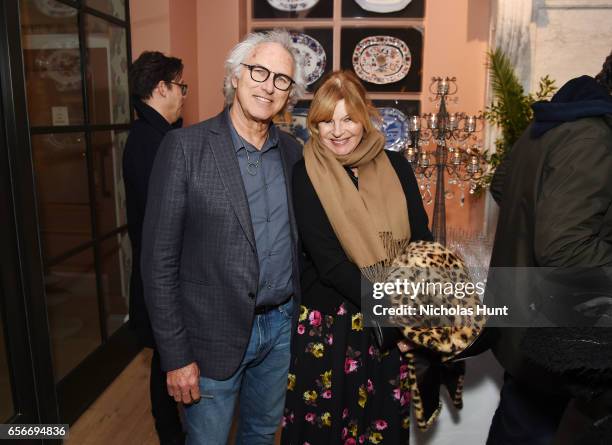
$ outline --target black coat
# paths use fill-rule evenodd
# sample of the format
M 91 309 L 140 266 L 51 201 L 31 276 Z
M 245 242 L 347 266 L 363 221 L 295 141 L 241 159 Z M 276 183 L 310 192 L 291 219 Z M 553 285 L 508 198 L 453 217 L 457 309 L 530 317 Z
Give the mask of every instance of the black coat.
M 141 240 L 147 195 L 149 178 L 158 148 L 163 138 L 168 131 L 181 125 L 181 120 L 172 126 L 155 110 L 143 102 L 135 101 L 135 106 L 139 119 L 132 124 L 123 155 L 123 173 L 126 195 L 128 229 L 132 250 L 132 271 L 130 281 L 130 327 L 136 330 L 139 338 L 145 347 L 154 347 L 154 342 L 149 319 L 145 305 L 140 266 Z
M 529 268 L 532 274 L 543 268 L 561 268 L 561 273 L 554 278 L 565 285 L 577 280 L 579 290 L 566 299 L 555 298 L 554 303 L 559 308 L 564 301 L 569 307 L 580 301 L 591 287 L 603 284 L 602 289 L 610 288 L 612 281 L 586 279 L 577 273 L 581 267 L 591 274 L 612 266 L 612 113 L 612 101 L 606 93 L 598 105 L 589 95 L 577 101 L 585 85 L 593 89 L 594 80 L 583 77 L 568 82 L 549 103 L 540 103 L 535 109 L 535 122 L 526 130 L 497 171 L 491 185 L 491 194 L 501 206 L 492 255 L 488 286 L 527 315 L 522 319 L 527 321 L 530 307 L 540 310 L 551 298 L 534 287 L 535 279 L 529 281 L 515 279 L 504 288 L 503 283 L 509 282 L 511 268 Z M 498 339 L 493 348 L 495 355 L 507 371 L 515 377 L 539 388 L 557 392 L 564 384 L 555 377 L 579 368 L 605 369 L 612 361 L 611 349 L 602 345 L 611 341 L 610 332 L 600 328 L 565 328 L 561 330 L 512 327 L 497 330 Z M 597 341 L 584 341 L 593 334 L 598 337 Z M 593 348 L 588 353 L 585 344 Z M 490 295 L 488 287 L 486 298 Z
M 361 303 L 361 273 L 357 265 L 350 262 L 333 230 L 312 183 L 307 174 L 303 159 L 295 165 L 293 185 L 296 218 L 305 254 L 301 283 L 303 300 L 307 306 L 310 301 L 316 300 L 316 306 L 320 309 L 331 311 L 344 301 L 349 301 L 359 308 Z M 411 240 L 432 240 L 432 236 L 427 226 L 428 221 L 415 176 L 408 162 L 399 153 L 386 151 L 405 193 L 411 231 Z

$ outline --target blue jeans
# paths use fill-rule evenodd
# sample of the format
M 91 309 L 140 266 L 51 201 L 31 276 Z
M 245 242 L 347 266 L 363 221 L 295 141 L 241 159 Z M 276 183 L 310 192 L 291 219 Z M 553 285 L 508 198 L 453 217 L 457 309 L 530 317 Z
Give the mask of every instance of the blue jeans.
M 201 400 L 197 403 L 185 406 L 185 416 L 187 431 L 186 445 L 226 445 L 232 421 L 235 405 L 238 399 L 240 414 L 236 445 L 273 445 L 275 433 L 279 426 L 284 406 L 290 355 L 290 344 L 292 317 L 294 310 L 293 298 L 290 301 L 264 314 L 255 316 L 251 335 L 243 361 L 233 376 L 223 381 L 200 377 Z

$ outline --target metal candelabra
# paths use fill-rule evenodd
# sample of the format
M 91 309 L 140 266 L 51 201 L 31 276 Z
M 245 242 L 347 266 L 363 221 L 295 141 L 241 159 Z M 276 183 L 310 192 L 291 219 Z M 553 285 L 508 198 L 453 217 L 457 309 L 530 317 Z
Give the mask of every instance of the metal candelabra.
M 436 102 L 438 112 L 412 116 L 409 121 L 410 141 L 404 151 L 406 158 L 410 162 L 417 177 L 426 182 L 426 193 L 429 193 L 430 179 L 434 172 L 436 180 L 432 230 L 434 239 L 442 244 L 446 244 L 446 174 L 450 176 L 454 184 L 470 182 L 470 194 L 474 191 L 475 181 L 481 177 L 486 169 L 486 161 L 482 153 L 482 146 L 479 136 L 483 128 L 484 120 L 482 115 L 468 115 L 462 112 L 448 113 L 447 108 L 447 101 L 457 102 L 457 97 L 449 98 L 457 93 L 456 77 L 449 78 L 433 77 L 428 91 L 434 96 L 430 99 Z M 434 149 L 427 149 L 432 144 Z

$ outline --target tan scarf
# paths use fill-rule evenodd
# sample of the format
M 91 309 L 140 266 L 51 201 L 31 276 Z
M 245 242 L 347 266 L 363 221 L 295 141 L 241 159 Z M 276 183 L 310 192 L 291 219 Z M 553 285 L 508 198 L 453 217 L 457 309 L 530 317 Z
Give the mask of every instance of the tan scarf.
M 384 150 L 384 136 L 378 131 L 373 131 L 364 137 L 354 151 L 346 155 L 335 155 L 332 151 L 320 144 L 316 135 L 310 138 L 304 148 L 304 156 L 307 172 L 335 233 L 349 259 L 358 266 L 366 278 L 373 282 L 382 279 L 383 268 L 391 263 L 396 256 L 406 248 L 410 239 L 410 229 L 406 199 L 399 179 Z M 358 168 L 359 186 L 357 190 L 343 166 Z

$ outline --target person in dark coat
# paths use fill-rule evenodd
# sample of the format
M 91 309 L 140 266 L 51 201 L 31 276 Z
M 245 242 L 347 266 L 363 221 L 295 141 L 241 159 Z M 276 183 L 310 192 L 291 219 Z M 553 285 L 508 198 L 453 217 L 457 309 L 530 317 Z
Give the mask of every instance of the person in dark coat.
M 394 343 L 389 350 L 381 350 L 364 323 L 361 310 L 362 275 L 372 281 L 377 271 L 412 241 L 432 239 L 417 182 L 409 164 L 401 154 L 384 150 L 384 135 L 371 123 L 377 114 L 359 80 L 351 72 L 339 71 L 331 74 L 321 85 L 314 96 L 308 116 L 308 126 L 312 136 L 304 147 L 304 160 L 297 163 L 294 169 L 293 186 L 296 219 L 304 251 L 304 268 L 301 279 L 302 305 L 293 343 L 282 443 L 286 445 L 321 445 L 368 443 L 400 445 L 409 442 L 410 397 L 406 359 Z
M 534 313 L 551 315 L 548 308 L 563 309 L 565 301 L 570 310 L 579 304 L 602 313 L 610 310 L 612 250 L 612 54 L 605 62 L 603 71 L 595 78 L 583 76 L 568 81 L 549 102 L 538 102 L 533 105 L 534 119 L 495 174 L 490 191 L 501 207 L 491 261 L 491 270 L 507 271 L 511 268 L 528 269 L 542 277 L 554 268 L 563 272 L 548 275 L 555 294 L 539 292 L 532 281 L 518 280 L 500 292 L 507 300 L 532 309 Z M 541 327 L 539 321 L 527 327 L 500 328 L 492 350 L 506 371 L 499 407 L 494 415 L 487 445 L 550 445 L 565 413 L 579 406 L 588 406 L 591 425 L 595 429 L 612 424 L 612 330 L 601 326 L 602 318 L 595 317 L 590 327 L 557 323 L 555 327 Z M 588 434 L 597 436 L 598 432 L 588 427 L 569 441 L 569 429 L 563 429 L 564 443 L 612 443 L 609 436 L 596 441 L 581 440 Z M 489 282 L 495 292 L 498 278 L 490 272 Z M 576 322 L 577 313 L 569 322 Z
M 168 394 L 166 387 L 166 375 L 161 369 L 159 353 L 155 345 L 148 314 L 145 306 L 140 264 L 142 231 L 145 214 L 149 178 L 158 148 L 165 134 L 173 128 L 179 128 L 182 123 L 181 113 L 188 86 L 182 82 L 183 63 L 180 59 L 166 56 L 159 52 L 143 52 L 132 66 L 130 76 L 134 104 L 138 117 L 131 127 L 123 155 L 123 174 L 126 191 L 128 230 L 132 248 L 132 272 L 130 282 L 130 325 L 136 332 L 143 346 L 153 348 L 153 356 L 151 364 L 150 387 L 151 404 L 157 432 L 162 445 L 183 443 L 183 433 L 176 402 Z

